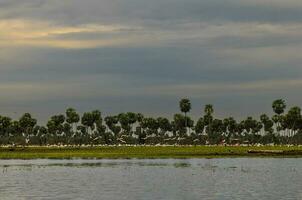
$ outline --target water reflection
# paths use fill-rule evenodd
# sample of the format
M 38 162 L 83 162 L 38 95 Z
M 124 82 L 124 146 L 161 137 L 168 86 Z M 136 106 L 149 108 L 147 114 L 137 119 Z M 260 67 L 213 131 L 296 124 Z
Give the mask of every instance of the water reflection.
M 80 163 L 78 159 L 73 162 L 68 161 L 70 160 L 63 161 L 59 160 L 56 162 L 48 162 L 45 160 L 41 160 L 40 162 L 30 161 L 21 161 L 9 164 L 1 165 L 0 163 L 0 168 L 6 169 L 9 168 L 17 168 L 21 169 L 38 167 L 38 168 L 45 167 L 93 167 L 108 167 L 110 168 L 118 166 L 134 166 L 147 167 L 166 166 L 170 165 L 168 163 L 146 162 L 139 162 L 141 161 L 133 162 L 119 162 L 109 161 L 111 162 L 103 161 L 92 161 L 82 160 Z M 190 166 L 190 164 L 186 163 L 176 163 L 172 166 L 179 167 L 183 167 Z
M 179 168 L 184 168 L 189 167 L 192 165 L 190 163 L 186 163 L 182 162 L 183 163 L 177 163 L 173 164 L 174 167 Z
M 138 159 L 128 160 L 0 160 L 0 200 L 17 199 L 114 199 L 171 199 L 175 200 L 182 199 L 302 199 L 302 189 L 301 185 L 302 175 L 302 159 L 278 158 L 273 159 L 261 158 L 229 158 L 225 159 L 162 159 L 142 160 Z

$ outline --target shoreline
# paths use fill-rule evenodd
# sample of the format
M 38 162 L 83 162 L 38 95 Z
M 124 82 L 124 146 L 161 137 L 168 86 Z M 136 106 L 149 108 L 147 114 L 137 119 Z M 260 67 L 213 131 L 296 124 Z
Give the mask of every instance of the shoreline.
M 259 146 L 261 147 L 253 146 L 117 146 L 77 147 L 32 147 L 0 147 L 0 159 L 56 159 L 136 159 L 165 159 L 174 158 L 178 159 L 195 158 L 223 158 L 252 157 L 250 158 L 259 157 L 275 157 L 302 158 L 302 146 Z

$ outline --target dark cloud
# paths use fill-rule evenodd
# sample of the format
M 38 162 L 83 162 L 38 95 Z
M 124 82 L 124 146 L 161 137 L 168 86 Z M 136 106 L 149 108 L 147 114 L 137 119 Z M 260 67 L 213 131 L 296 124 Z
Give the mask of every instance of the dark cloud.
M 57 28 L 40 38 L 31 39 L 29 43 L 34 44 L 8 45 L 13 39 L 2 39 L 0 31 L 0 91 L 3 96 L 0 101 L 0 110 L 5 114 L 12 114 L 16 111 L 20 112 L 31 111 L 45 121 L 49 115 L 62 111 L 69 106 L 73 106 L 82 111 L 98 108 L 107 113 L 115 113 L 129 110 L 146 113 L 148 115 L 162 115 L 167 116 L 178 111 L 178 100 L 184 96 L 191 97 L 193 104 L 192 116 L 197 117 L 206 103 L 213 103 L 217 110 L 217 116 L 233 115 L 239 118 L 250 114 L 254 116 L 271 110 L 270 104 L 275 98 L 286 97 L 290 104 L 299 104 L 302 98 L 297 92 L 302 76 L 301 59 L 299 53 L 302 49 L 301 38 L 302 3 L 292 0 L 288 2 L 264 0 L 245 1 L 235 0 L 156 0 L 152 1 L 140 0 L 51 0 L 26 0 L 22 1 L 10 0 L 0 0 L 0 21 L 7 19 L 35 21 L 47 23 L 37 27 L 36 33 L 42 34 L 45 28 Z M 127 43 L 112 45 L 101 45 L 101 41 L 114 40 L 129 39 Z M 67 41 L 77 41 L 75 48 L 53 45 Z M 75 31 L 59 31 L 72 27 Z M 99 26 L 90 28 L 91 24 Z M 88 47 L 83 44 L 89 43 Z
M 200 83 L 207 82 L 241 82 L 257 80 L 264 80 L 296 78 L 300 78 L 301 71 L 300 64 L 301 59 L 295 60 L 285 60 L 279 63 L 273 61 L 266 63 L 263 61 L 261 67 L 256 63 L 243 62 L 236 54 L 232 55 L 217 55 L 216 51 L 209 50 L 208 46 L 197 48 L 181 47 L 133 48 L 107 48 L 76 50 L 48 49 L 32 49 L 30 53 L 17 57 L 21 60 L 29 59 L 30 61 L 10 66 L 16 69 L 5 72 L 11 75 L 7 76 L 3 71 L 0 76 L 2 80 L 13 79 L 14 76 L 16 81 L 22 79 L 29 80 L 33 78 L 38 79 L 45 76 L 45 79 L 63 79 L 66 77 L 77 77 L 80 75 L 107 75 L 123 77 L 127 80 L 133 81 L 138 80 L 145 84 L 179 83 L 196 82 Z
M 223 20 L 239 21 L 284 22 L 293 21 L 300 22 L 302 18 L 301 9 L 301 3 L 292 0 L 287 3 L 269 0 L 263 1 L 217 0 L 155 0 L 151 1 L 141 0 L 88 0 L 84 1 L 80 0 L 67 0 L 63 1 L 55 0 L 50 1 L 44 0 L 28 0 L 22 1 L 2 0 L 0 4 L 3 11 L 2 17 L 7 17 L 36 18 L 48 20 L 52 20 L 58 23 L 76 24 L 81 23 L 136 23 L 140 22 L 146 24 L 158 23 L 167 25 L 182 21 L 196 21 Z

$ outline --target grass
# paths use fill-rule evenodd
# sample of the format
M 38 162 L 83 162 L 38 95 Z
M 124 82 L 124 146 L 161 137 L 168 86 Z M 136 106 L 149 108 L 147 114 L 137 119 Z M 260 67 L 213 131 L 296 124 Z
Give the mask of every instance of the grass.
M 112 147 L 20 147 L 16 148 L 8 147 L 0 147 L 0 159 L 64 159 L 81 158 L 86 159 L 93 158 L 98 159 L 107 158 L 112 159 L 121 158 L 125 159 L 134 158 L 208 158 L 239 157 L 302 157 L 302 147 L 295 146 L 291 147 L 283 146 L 266 146 L 258 147 L 226 146 L 228 147 L 220 146 L 144 146 L 122 146 L 116 147 L 110 146 Z M 285 151 L 282 153 L 258 153 L 252 154 L 248 153 L 248 150 L 280 150 Z

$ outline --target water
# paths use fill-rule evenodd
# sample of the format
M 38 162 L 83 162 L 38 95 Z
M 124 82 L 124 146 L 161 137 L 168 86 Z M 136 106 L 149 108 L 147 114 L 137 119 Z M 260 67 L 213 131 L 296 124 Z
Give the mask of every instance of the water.
M 298 158 L 228 158 L 224 159 L 186 159 L 182 160 L 170 159 L 138 160 L 57 160 L 0 160 L 0 200 L 30 200 L 43 199 L 86 200 L 95 199 L 99 200 L 142 199 L 152 200 L 205 199 L 273 199 L 302 199 L 302 159 Z

